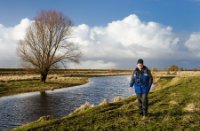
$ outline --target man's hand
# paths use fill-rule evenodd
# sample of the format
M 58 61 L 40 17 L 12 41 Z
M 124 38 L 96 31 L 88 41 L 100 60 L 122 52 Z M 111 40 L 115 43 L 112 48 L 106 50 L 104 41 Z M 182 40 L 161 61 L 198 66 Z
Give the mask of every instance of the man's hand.
M 132 93 L 133 89 L 134 88 L 130 87 L 129 88 L 130 93 Z

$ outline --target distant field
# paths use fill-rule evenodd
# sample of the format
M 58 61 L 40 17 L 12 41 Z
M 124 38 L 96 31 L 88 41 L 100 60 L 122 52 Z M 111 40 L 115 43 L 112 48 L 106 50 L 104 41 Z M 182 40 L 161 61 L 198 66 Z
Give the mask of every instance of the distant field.
M 99 69 L 63 69 L 51 70 L 48 76 L 46 83 L 44 83 L 40 82 L 40 74 L 33 70 L 17 69 L 0 69 L 0 97 L 3 96 L 16 94 L 25 92 L 40 91 L 48 90 L 52 90 L 65 87 L 69 87 L 84 84 L 88 82 L 88 78 L 91 77 L 107 76 L 120 75 L 128 75 L 132 73 L 132 71 L 130 70 L 117 70 L 109 69 L 111 70 Z
M 51 74 L 64 74 L 66 76 L 89 76 L 93 77 L 94 76 L 111 75 L 127 75 L 132 74 L 133 70 L 131 69 L 54 69 L 49 72 Z M 39 74 L 38 72 L 32 69 L 27 70 L 29 69 L 15 68 L 0 68 L 0 76 L 5 75 L 20 75 Z M 168 75 L 167 71 L 161 70 L 163 71 L 152 71 L 152 74 L 156 76 L 174 75 L 183 76 L 200 76 L 200 71 L 179 71 L 175 73 L 174 72 L 170 72 Z
M 132 70 L 128 70 L 112 69 L 55 69 L 48 72 L 51 74 L 64 74 L 66 76 L 86 76 L 91 77 L 96 76 L 113 75 L 122 75 L 131 74 L 132 72 Z M 0 75 L 22 75 L 35 74 L 39 74 L 38 72 L 34 70 L 18 69 L 0 69 Z
M 27 92 L 44 90 L 61 88 L 84 84 L 88 82 L 88 78 L 91 77 L 109 76 L 120 75 L 131 75 L 133 71 L 134 70 L 106 69 L 61 69 L 51 70 L 48 76 L 47 81 L 46 83 L 41 83 L 40 80 L 40 74 L 33 70 L 19 69 L 0 69 L 0 96 L 10 95 L 20 93 Z M 154 79 L 155 77 L 154 82 L 160 79 L 160 77 L 173 77 L 177 76 L 181 77 L 196 76 L 200 76 L 200 71 L 180 71 L 176 73 L 172 72 L 168 73 L 165 71 L 158 71 L 156 72 L 152 72 Z M 31 87 L 32 88 L 27 88 L 27 87 Z

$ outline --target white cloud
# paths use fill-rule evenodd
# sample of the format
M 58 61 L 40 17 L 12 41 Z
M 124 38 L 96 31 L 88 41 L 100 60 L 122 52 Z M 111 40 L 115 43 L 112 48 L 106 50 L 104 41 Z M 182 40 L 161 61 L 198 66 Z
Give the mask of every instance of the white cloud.
M 198 56 L 196 57 L 200 57 L 200 32 L 198 33 L 192 33 L 189 38 L 186 42 L 185 45 L 193 55 L 194 57 Z
M 168 59 L 179 51 L 176 50 L 178 46 L 179 39 L 173 31 L 171 27 L 162 25 L 158 23 L 154 22 L 144 22 L 139 19 L 136 15 L 133 14 L 121 20 L 116 21 L 112 21 L 112 22 L 103 27 L 89 27 L 88 25 L 84 24 L 74 27 L 74 31 L 73 38 L 69 40 L 80 45 L 85 59 L 97 59 L 108 60 L 112 61 L 115 60 L 128 59 L 133 60 L 142 57 L 142 58 L 161 59 Z M 124 63 L 116 63 L 121 65 Z
M 7 27 L 3 25 L 0 25 L 0 67 L 16 67 L 20 66 L 19 58 L 17 56 L 16 50 L 17 46 L 17 42 L 24 37 L 25 31 L 27 28 L 31 23 L 31 21 L 29 19 L 25 18 L 26 19 L 22 19 L 20 23 L 17 25 L 13 27 Z
M 29 27 L 32 22 L 33 21 L 31 21 L 27 18 L 25 18 L 21 20 L 20 24 L 17 25 L 13 28 L 12 33 L 14 39 L 17 40 L 22 40 L 24 38 L 26 29 Z
M 68 67 L 73 68 L 119 68 L 123 67 L 128 68 L 132 68 L 138 58 L 143 58 L 147 61 L 153 66 L 159 66 L 158 64 L 160 61 L 160 65 L 166 65 L 174 64 L 179 60 L 183 60 L 183 63 L 189 63 L 189 59 L 193 58 L 189 54 L 198 53 L 200 57 L 200 44 L 197 42 L 200 41 L 200 33 L 192 33 L 188 40 L 182 45 L 179 39 L 181 39 L 173 31 L 172 27 L 163 25 L 159 23 L 150 21 L 150 22 L 141 21 L 135 14 L 131 14 L 123 19 L 110 22 L 105 26 L 99 26 L 91 27 L 85 24 L 78 25 L 73 27 L 74 31 L 72 37 L 69 41 L 71 41 L 79 45 L 81 49 L 83 54 L 83 58 L 79 65 L 72 63 L 68 63 Z M 0 24 L 0 67 L 16 67 L 20 65 L 19 59 L 16 54 L 16 49 L 18 40 L 23 39 L 27 28 L 33 22 L 26 18 L 21 20 L 19 24 L 13 27 L 7 27 Z M 186 48 L 186 51 L 183 51 L 182 48 Z M 182 56 L 184 53 L 184 57 Z
M 67 65 L 69 69 L 70 68 L 80 68 L 87 69 L 85 68 L 90 69 L 104 69 L 108 68 L 106 69 L 110 68 L 114 68 L 116 67 L 115 63 L 111 62 L 105 62 L 102 60 L 95 60 L 91 61 L 93 60 L 89 60 L 87 61 L 83 61 L 79 64 L 70 63 Z

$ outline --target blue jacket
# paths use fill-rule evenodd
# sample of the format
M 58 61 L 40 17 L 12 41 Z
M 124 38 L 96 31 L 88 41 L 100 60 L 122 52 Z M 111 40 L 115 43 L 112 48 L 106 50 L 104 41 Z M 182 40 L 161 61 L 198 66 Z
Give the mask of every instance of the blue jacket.
M 141 94 L 148 93 L 150 89 L 153 82 L 153 78 L 150 70 L 144 65 L 141 71 L 140 71 L 137 66 L 133 73 L 131 77 L 130 86 L 131 87 L 133 87 L 134 84 L 135 92 L 136 94 L 140 94 L 141 92 Z

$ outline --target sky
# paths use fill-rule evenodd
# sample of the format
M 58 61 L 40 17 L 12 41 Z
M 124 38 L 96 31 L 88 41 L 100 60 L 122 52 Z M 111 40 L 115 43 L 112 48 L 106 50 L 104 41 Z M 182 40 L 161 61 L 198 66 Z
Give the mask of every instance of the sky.
M 138 59 L 143 58 L 146 65 L 150 67 L 165 68 L 173 64 L 187 68 L 193 68 L 200 67 L 200 13 L 200 0 L 58 0 L 20 0 L 16 1 L 10 0 L 1 0 L 0 5 L 0 68 L 6 68 L 21 67 L 21 63 L 16 51 L 18 41 L 24 38 L 26 30 L 33 21 L 34 17 L 42 10 L 48 10 L 53 9 L 61 12 L 65 15 L 71 18 L 74 23 L 73 30 L 74 28 L 73 34 L 74 38 L 69 40 L 80 46 L 83 53 L 83 57 L 80 64 L 66 63 L 69 68 L 113 68 L 130 69 L 134 68 Z

